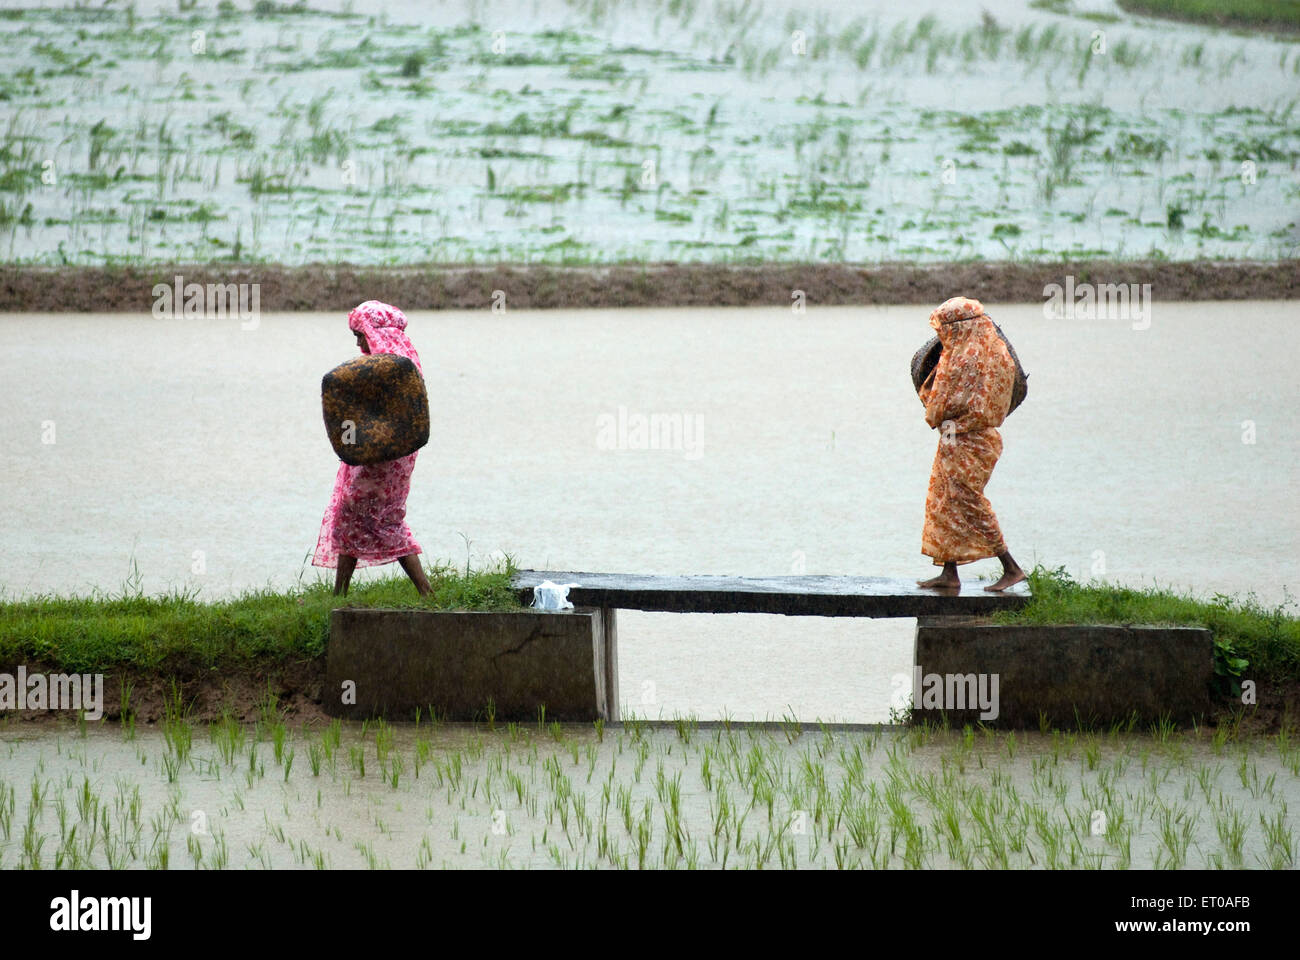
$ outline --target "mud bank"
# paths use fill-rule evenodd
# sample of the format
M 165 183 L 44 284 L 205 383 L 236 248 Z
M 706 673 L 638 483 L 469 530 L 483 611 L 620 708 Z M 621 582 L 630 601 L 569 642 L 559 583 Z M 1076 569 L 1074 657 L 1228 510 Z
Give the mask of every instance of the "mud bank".
M 192 722 L 218 722 L 228 715 L 238 723 L 252 723 L 262 718 L 269 700 L 289 727 L 314 727 L 331 722 L 323 704 L 326 658 L 321 657 L 308 660 L 255 663 L 243 668 L 206 669 L 183 664 L 164 670 L 105 670 L 102 722 L 122 723 L 124 701 L 130 718 L 141 726 L 154 726 L 164 720 L 168 704 L 178 702 Z M 1272 735 L 1285 728 L 1294 730 L 1300 711 L 1300 681 L 1257 678 L 1257 705 L 1243 706 L 1231 698 L 1213 696 L 1207 720 L 1208 727 L 1226 726 L 1239 736 Z M 0 727 L 16 724 L 42 726 L 77 723 L 75 713 L 57 710 L 0 710 Z M 665 718 L 643 717 L 631 709 L 630 719 L 653 726 L 672 726 L 676 721 Z M 26 662 L 27 674 L 42 673 L 49 675 L 66 672 L 49 664 Z M 763 728 L 773 724 L 728 721 L 727 726 Z M 16 673 L 17 664 L 1 664 L 0 673 Z M 812 726 L 817 718 L 800 716 L 799 721 Z M 129 695 L 123 700 L 124 685 Z
M 303 726 L 329 720 L 320 703 L 325 672 L 325 658 L 300 661 L 261 662 L 242 668 L 208 668 L 181 663 L 159 670 L 104 669 L 103 721 L 122 722 L 124 711 L 137 723 L 150 726 L 164 720 L 167 704 L 177 702 L 193 722 L 215 722 L 227 714 L 240 723 L 250 723 L 259 719 L 270 698 L 287 723 Z M 41 724 L 76 721 L 75 714 L 65 710 L 0 710 L 0 718 Z M 27 674 L 57 675 L 68 671 L 46 663 L 30 662 L 24 664 Z M 17 664 L 0 665 L 0 673 L 16 674 Z
M 781 305 L 792 302 L 793 291 L 804 290 L 807 305 L 935 304 L 955 294 L 974 295 L 987 302 L 1031 303 L 1045 299 L 1044 288 L 1073 276 L 1075 283 L 1149 284 L 1153 300 L 1283 300 L 1300 298 L 1300 260 L 1269 262 L 1175 262 L 1089 261 L 1069 263 L 976 262 L 938 265 L 886 264 L 868 266 L 809 264 L 718 265 L 669 263 L 571 267 L 496 265 L 491 267 L 307 265 L 206 264 L 139 267 L 0 266 L 0 312 L 148 312 L 153 308 L 157 283 L 173 287 L 178 275 L 188 284 L 257 284 L 256 309 L 263 311 L 344 311 L 369 298 L 381 298 L 409 310 L 489 308 L 503 297 L 506 308 L 553 309 L 632 307 Z

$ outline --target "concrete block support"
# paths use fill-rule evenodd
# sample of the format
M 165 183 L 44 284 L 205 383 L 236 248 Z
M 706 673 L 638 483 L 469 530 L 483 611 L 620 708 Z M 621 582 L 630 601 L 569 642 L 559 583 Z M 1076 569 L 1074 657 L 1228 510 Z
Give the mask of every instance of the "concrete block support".
M 952 724 L 978 723 L 988 710 L 970 702 L 996 689 L 997 719 L 982 719 L 988 725 L 1038 729 L 1041 714 L 1060 729 L 1125 721 L 1135 712 L 1143 723 L 1167 716 L 1181 723 L 1209 713 L 1214 648 L 1210 631 L 1201 628 L 1128 625 L 998 625 L 981 618 L 935 617 L 918 619 L 915 644 L 913 690 L 913 719 L 938 718 L 941 706 Z M 934 699 L 941 682 L 942 697 Z
M 617 717 L 617 671 L 613 612 L 586 608 L 564 613 L 532 611 L 492 612 L 446 612 L 406 609 L 339 608 L 332 612 L 323 706 L 332 715 L 357 719 L 381 715 L 389 719 L 413 719 L 417 708 L 427 716 L 431 708 L 447 719 L 465 721 L 487 718 L 489 700 L 497 721 L 536 721 L 543 704 L 547 720 L 582 721 Z

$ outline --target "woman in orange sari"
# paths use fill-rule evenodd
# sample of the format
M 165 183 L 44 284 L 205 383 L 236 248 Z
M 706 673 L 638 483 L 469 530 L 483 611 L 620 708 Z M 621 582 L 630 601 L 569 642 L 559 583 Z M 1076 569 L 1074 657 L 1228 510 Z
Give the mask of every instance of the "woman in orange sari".
M 978 300 L 956 296 L 931 313 L 929 322 L 943 344 L 940 359 L 919 392 L 928 425 L 941 431 L 927 494 L 921 552 L 943 567 L 941 575 L 917 583 L 924 588 L 959 588 L 958 565 L 996 556 L 1003 564 L 1003 576 L 985 590 L 1000 591 L 1026 578 L 1024 572 L 1008 552 L 996 517 L 983 491 L 1003 448 L 998 429 L 1008 413 L 1017 370 L 1003 341 Z

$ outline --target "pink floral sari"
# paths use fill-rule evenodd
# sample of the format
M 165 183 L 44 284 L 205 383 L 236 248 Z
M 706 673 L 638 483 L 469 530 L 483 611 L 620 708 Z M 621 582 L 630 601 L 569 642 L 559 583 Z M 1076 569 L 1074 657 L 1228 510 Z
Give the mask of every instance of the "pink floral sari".
M 356 556 L 358 567 L 388 563 L 407 555 L 422 552 L 405 520 L 406 502 L 417 453 L 399 459 L 371 465 L 340 464 L 329 505 L 325 512 L 312 564 L 324 567 L 337 567 L 339 555 Z M 423 373 L 418 354 L 404 332 L 407 321 L 400 309 L 373 299 L 361 304 L 348 315 L 349 328 L 364 335 L 371 354 L 389 353 L 409 358 Z

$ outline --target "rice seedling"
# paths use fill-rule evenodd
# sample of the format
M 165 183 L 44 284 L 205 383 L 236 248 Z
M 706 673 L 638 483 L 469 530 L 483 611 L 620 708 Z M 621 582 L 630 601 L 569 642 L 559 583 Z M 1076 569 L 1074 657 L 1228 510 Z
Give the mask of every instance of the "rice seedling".
M 367 869 L 375 870 L 380 868 L 380 861 L 372 845 L 359 841 L 354 845 L 354 849 L 361 853 L 364 859 Z
M 1100 758 L 1100 744 L 1094 739 L 1090 738 L 1085 746 L 1084 753 L 1087 770 L 1092 771 L 1096 769 Z
M 314 778 L 320 776 L 321 769 L 325 754 L 325 749 L 323 745 L 319 743 L 311 743 L 308 747 L 309 764 Z M 417 777 L 418 775 L 418 766 L 417 768 Z
M 229 766 L 233 766 L 235 758 L 243 749 L 245 738 L 243 727 L 235 719 L 228 709 L 224 709 L 219 720 L 216 724 L 209 724 L 209 738 L 216 746 L 222 762 Z
M 1269 868 L 1274 869 L 1294 867 L 1296 862 L 1296 842 L 1293 831 L 1286 824 L 1286 805 L 1269 817 L 1260 812 L 1259 819 L 1264 835 Z
M 284 751 L 287 734 L 287 730 L 285 726 L 282 722 L 276 722 L 270 726 L 270 732 L 275 760 L 278 765 L 283 765 L 284 761 Z
M 401 756 L 399 755 L 393 757 L 389 766 L 387 779 L 392 789 L 397 790 L 401 775 L 404 771 L 404 765 Z
M 426 869 L 432 861 L 433 853 L 427 835 L 421 838 L 421 842 L 417 850 L 416 859 L 416 869 Z
M 173 679 L 169 695 L 164 696 L 162 729 L 165 743 L 177 767 L 184 764 L 188 761 L 191 752 L 193 739 L 193 729 L 190 719 L 190 707 L 184 704 L 180 690 Z
M 351 768 L 357 772 L 359 777 L 364 779 L 365 775 L 365 750 L 364 746 L 353 746 L 349 748 L 349 757 Z

